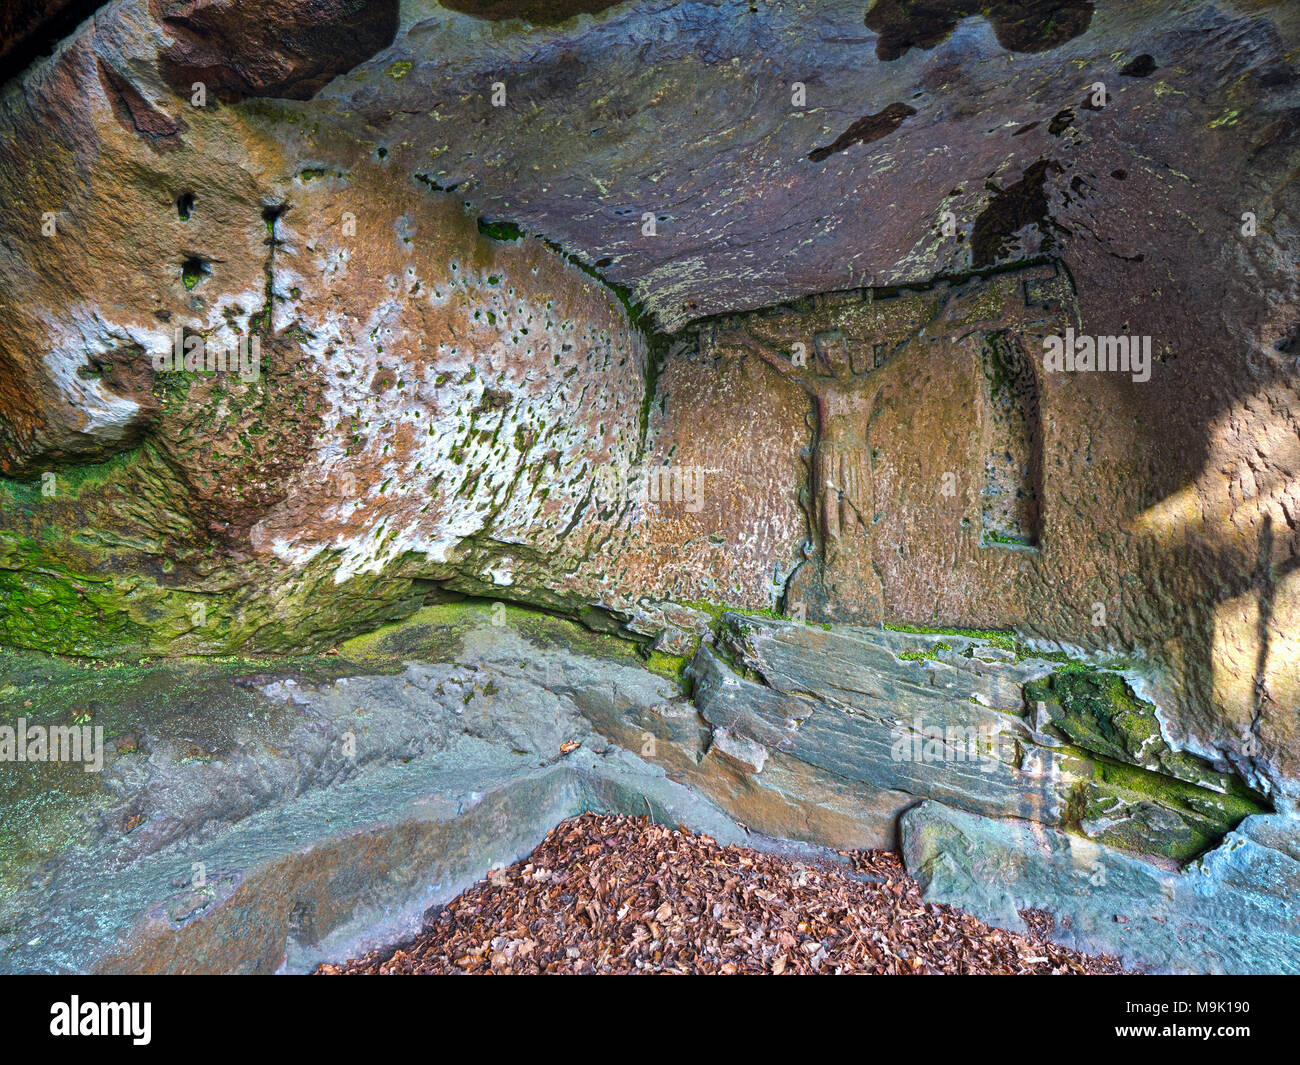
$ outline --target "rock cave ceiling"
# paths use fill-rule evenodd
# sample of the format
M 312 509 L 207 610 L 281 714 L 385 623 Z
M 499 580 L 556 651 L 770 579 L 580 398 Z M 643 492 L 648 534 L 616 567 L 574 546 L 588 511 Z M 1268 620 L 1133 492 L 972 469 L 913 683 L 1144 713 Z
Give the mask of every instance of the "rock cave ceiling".
M 1297 17 L 1277 6 L 1278 23 L 1244 22 L 1231 5 L 1046 3 L 926 5 L 936 16 L 924 22 L 907 5 L 850 3 L 687 3 L 539 5 L 554 13 L 603 8 L 599 16 L 534 28 L 499 19 L 527 5 L 452 5 L 483 17 L 465 20 L 431 5 L 406 7 L 393 45 L 323 88 L 301 111 L 385 152 L 386 165 L 403 167 L 462 197 L 472 209 L 554 240 L 633 292 L 666 331 L 719 312 L 760 307 L 814 291 L 920 282 L 1046 252 L 1072 259 L 1111 256 L 1113 269 L 1152 259 L 1126 283 L 1141 286 L 1177 271 L 1180 248 L 1172 239 L 1146 240 L 1126 203 L 1180 195 L 1180 184 L 1227 183 L 1236 202 L 1251 198 L 1185 123 L 1188 98 L 1202 100 L 1228 85 L 1251 98 L 1255 135 L 1235 129 L 1258 150 L 1297 131 L 1294 89 L 1284 57 Z M 1090 105 L 1091 86 L 1101 80 L 1110 92 L 1104 110 Z M 960 240 L 941 239 L 943 211 L 956 219 Z M 491 106 L 492 84 L 505 85 L 507 106 Z M 656 236 L 642 234 L 644 214 L 654 214 Z M 1215 57 L 1219 48 L 1233 56 L 1228 70 Z M 791 103 L 799 83 L 806 103 Z
M 1240 213 L 1274 195 L 1255 172 L 1233 173 L 1225 156 L 1269 152 L 1297 134 L 1294 76 L 1286 61 L 1300 18 L 1292 5 L 1261 3 L 936 2 L 727 3 L 399 3 L 390 0 L 314 5 L 308 17 L 288 4 L 259 0 L 239 4 L 151 2 L 139 52 L 155 45 L 158 77 L 180 98 L 200 79 L 226 102 L 259 97 L 375 152 L 376 157 L 462 199 L 472 211 L 543 236 L 629 290 L 665 331 L 712 314 L 764 306 L 817 291 L 921 282 L 1044 253 L 1074 264 L 1102 263 L 1129 288 L 1152 289 L 1174 277 L 1190 285 L 1207 258 L 1168 215 L 1151 223 L 1150 203 L 1195 198 L 1172 211 L 1203 232 L 1207 214 Z M 110 64 L 102 73 L 144 134 L 165 147 L 173 101 L 146 98 Z M 33 22 L 7 58 L 29 55 L 53 29 Z M 95 4 L 67 4 L 50 9 L 55 31 Z M 944 211 L 956 219 L 957 240 L 940 236 Z M 1096 81 L 1108 88 L 1105 108 L 1089 102 Z M 1222 111 L 1188 122 L 1217 97 Z M 106 18 L 99 49 L 117 37 Z M 504 86 L 504 106 L 491 103 L 496 84 Z M 651 214 L 656 235 L 641 232 Z

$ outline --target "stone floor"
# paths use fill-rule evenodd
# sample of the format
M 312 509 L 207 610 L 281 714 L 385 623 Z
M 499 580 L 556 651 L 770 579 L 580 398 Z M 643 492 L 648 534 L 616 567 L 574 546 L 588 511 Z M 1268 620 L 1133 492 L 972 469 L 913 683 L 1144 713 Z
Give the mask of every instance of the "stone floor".
M 103 730 L 102 771 L 57 762 L 0 764 L 6 858 L 0 900 L 0 969 L 16 972 L 304 972 L 410 939 L 423 927 L 426 913 L 531 852 L 562 820 L 589 812 L 638 816 L 799 861 L 833 860 L 837 851 L 898 846 L 927 903 L 948 903 L 996 927 L 1027 934 L 1021 910 L 1052 911 L 1052 941 L 1086 953 L 1115 955 L 1131 968 L 1183 971 L 1299 971 L 1300 938 L 1294 901 L 1300 868 L 1294 821 L 1257 806 L 1205 855 L 1183 867 L 1158 853 L 1139 855 L 1089 835 L 1115 830 L 1060 817 L 1069 802 L 1052 789 L 1075 788 L 1099 762 L 1049 721 L 1018 716 L 1020 693 L 1052 667 L 973 637 L 814 627 L 738 615 L 722 616 L 685 672 L 641 659 L 633 643 L 537 613 L 473 602 L 429 607 L 408 620 L 314 658 L 131 666 L 9 656 L 0 665 L 0 698 L 34 723 L 87 723 Z M 1210 817 L 1184 800 L 1218 794 L 1212 769 L 1191 770 L 1163 755 L 1171 770 L 1201 779 L 1159 808 L 1185 821 L 1153 821 L 1149 801 L 1134 791 L 1128 818 L 1150 827 Z M 974 728 L 963 758 L 912 759 L 913 741 L 930 723 Z M 1012 741 L 997 745 L 975 727 L 997 717 Z M 1039 748 L 1057 758 L 1052 773 L 1024 754 Z

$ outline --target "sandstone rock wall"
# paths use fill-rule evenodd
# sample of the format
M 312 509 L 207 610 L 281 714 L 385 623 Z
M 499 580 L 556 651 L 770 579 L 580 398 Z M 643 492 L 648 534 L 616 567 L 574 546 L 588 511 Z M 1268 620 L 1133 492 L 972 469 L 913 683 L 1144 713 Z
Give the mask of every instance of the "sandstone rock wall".
M 672 655 L 687 655 L 720 604 L 853 622 L 1012 629 L 1050 645 L 1130 656 L 1174 743 L 1296 778 L 1300 616 L 1297 382 L 1297 11 L 1285 3 L 1069 5 L 1069 18 L 987 12 L 926 22 L 893 5 L 823 4 L 810 11 L 735 3 L 613 5 L 559 19 L 512 20 L 513 10 L 384 3 L 171 8 L 124 0 L 107 6 L 0 92 L 0 638 L 18 646 L 94 654 L 321 648 L 449 592 L 512 598 L 596 620 L 595 606 Z M 1151 339 L 1151 376 L 1044 372 L 1043 338 L 1064 331 Z M 257 343 L 256 373 L 158 370 L 178 336 L 228 348 Z M 791 373 L 796 343 L 819 369 L 819 386 Z

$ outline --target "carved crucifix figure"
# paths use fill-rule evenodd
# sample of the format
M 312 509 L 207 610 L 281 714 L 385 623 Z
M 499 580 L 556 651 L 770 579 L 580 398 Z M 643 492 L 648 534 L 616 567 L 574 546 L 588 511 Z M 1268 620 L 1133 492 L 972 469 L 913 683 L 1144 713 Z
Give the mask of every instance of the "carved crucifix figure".
M 868 530 L 873 519 L 874 505 L 869 431 L 880 386 L 871 380 L 873 368 L 852 359 L 843 335 L 838 331 L 819 333 L 813 339 L 814 353 L 805 365 L 786 357 L 747 331 L 728 334 L 728 338 L 756 354 L 783 377 L 799 385 L 813 400 L 815 423 L 808 489 L 804 498 L 820 566 L 814 575 L 829 610 L 838 605 L 878 618 L 883 605 L 882 587 L 871 563 Z M 787 589 L 787 603 L 798 593 Z

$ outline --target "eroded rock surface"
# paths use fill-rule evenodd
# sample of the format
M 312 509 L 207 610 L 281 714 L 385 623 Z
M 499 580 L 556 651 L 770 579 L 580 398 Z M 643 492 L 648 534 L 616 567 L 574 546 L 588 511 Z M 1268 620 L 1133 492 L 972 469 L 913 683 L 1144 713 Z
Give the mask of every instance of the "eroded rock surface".
M 634 752 L 651 736 L 652 758 L 733 815 L 774 834 L 857 846 L 892 841 L 899 813 L 918 798 L 1064 828 L 1093 843 L 1179 860 L 1200 853 L 1261 806 L 1289 810 L 1300 780 L 1300 335 L 1296 165 L 1300 142 L 1300 8 L 1283 2 L 1027 3 L 446 3 L 118 2 L 15 7 L 10 77 L 0 97 L 0 645 L 41 653 L 109 657 L 310 653 L 464 594 L 534 605 L 634 641 L 664 675 L 692 666 L 696 700 L 620 702 L 583 688 L 580 712 Z M 906 707 L 944 727 L 1003 726 L 1015 754 L 943 770 L 885 755 Z M 1141 366 L 1058 373 L 1045 354 L 1065 337 L 1150 353 Z M 230 816 L 248 820 L 297 770 L 266 764 L 272 788 L 230 778 Z
M 1294 822 L 1274 816 L 1251 816 L 1207 857 L 1178 873 L 1167 871 L 1052 829 L 982 818 L 927 801 L 901 818 L 905 861 L 929 901 L 951 904 L 1011 931 L 1025 927 L 1018 911 L 1042 905 L 1055 915 L 1054 940 L 1083 951 L 1112 951 L 1128 965 L 1162 973 L 1294 974 L 1300 971 L 1300 919 L 1293 894 L 1300 871 Z
M 678 697 L 671 683 L 646 672 L 618 639 L 575 652 L 581 630 L 546 618 L 522 619 L 531 636 L 493 622 L 485 607 L 449 624 L 435 613 L 369 645 L 345 647 L 341 660 L 306 659 L 263 673 L 247 662 L 166 672 L 112 670 L 97 683 L 75 667 L 59 669 L 43 704 L 17 711 L 42 725 L 68 718 L 67 704 L 89 688 L 99 697 L 91 719 L 106 735 L 102 772 L 86 773 L 80 764 L 47 763 L 0 765 L 6 807 L 4 880 L 0 888 L 0 968 L 12 972 L 301 972 L 416 933 L 426 911 L 531 850 L 559 820 L 587 810 L 620 811 L 693 826 L 725 842 L 745 840 L 799 854 L 800 848 L 752 837 L 706 801 L 643 759 L 602 739 L 581 710 L 581 693 L 607 699 L 616 688 L 646 703 Z M 436 652 L 440 641 L 457 661 L 403 663 L 394 650 Z
M 70 762 L 4 762 L 0 965 L 8 971 L 295 972 L 410 937 L 426 912 L 530 849 L 557 821 L 588 809 L 643 814 L 733 842 L 822 857 L 851 847 L 898 846 L 930 895 L 1012 928 L 1027 905 L 1057 914 L 1059 941 L 1159 968 L 1295 968 L 1300 946 L 1289 905 L 1270 913 L 1268 900 L 1295 893 L 1294 824 L 1219 768 L 1203 766 L 1196 786 L 1073 746 L 1048 717 L 1022 706 L 1023 692 L 1050 677 L 1095 675 L 1016 655 L 981 637 L 811 626 L 727 614 L 694 658 L 694 696 L 645 666 L 627 641 L 544 615 L 468 602 L 432 608 L 343 646 L 339 655 L 259 662 L 173 663 L 145 668 L 4 659 L 7 671 L 40 671 L 48 680 L 39 702 L 15 684 L 0 689 L 4 711 L 43 728 L 82 722 L 103 732 L 99 772 Z M 1162 914 L 1183 904 L 1185 912 L 1165 930 L 1093 928 L 1103 913 Z M 1177 946 L 1182 921 L 1201 929 L 1187 950 Z M 1016 833 L 1032 835 L 1042 849 L 1015 851 Z M 1219 946 L 1209 941 L 1209 925 L 1223 925 Z M 1170 857 L 1196 859 L 1179 874 Z
M 978 813 L 1068 827 L 1097 842 L 1183 861 L 1213 845 L 1244 817 L 1259 811 L 1264 797 L 1251 793 L 1223 762 L 1217 768 L 1168 746 L 1153 706 L 1135 698 L 1120 674 L 1070 665 L 1060 674 L 1049 660 L 1009 653 L 974 636 L 913 634 L 863 629 L 832 631 L 728 614 L 715 647 L 703 643 L 691 667 L 695 701 L 706 721 L 730 741 L 753 744 L 758 756 L 742 757 L 724 745 L 722 753 L 743 764 L 761 789 L 765 756 L 780 753 L 863 790 L 895 793 L 895 814 L 926 797 Z M 1044 688 L 1074 681 L 1095 686 L 1088 704 L 1094 728 L 1084 736 L 1054 700 L 1039 699 Z M 1126 733 L 1143 739 L 1127 747 L 1098 737 Z

